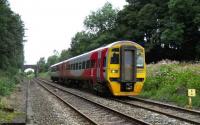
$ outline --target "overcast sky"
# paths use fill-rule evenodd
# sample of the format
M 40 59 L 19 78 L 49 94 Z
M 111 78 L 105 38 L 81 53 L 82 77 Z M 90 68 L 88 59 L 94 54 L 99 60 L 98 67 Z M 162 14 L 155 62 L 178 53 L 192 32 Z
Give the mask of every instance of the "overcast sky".
M 69 48 L 71 40 L 75 33 L 80 31 L 84 29 L 83 24 L 85 17 L 89 15 L 91 11 L 94 11 L 102 7 L 107 1 L 111 3 L 114 8 L 122 9 L 125 4 L 126 4 L 125 0 L 9 0 L 11 8 L 13 11 L 19 14 L 24 22 L 26 30 L 25 33 L 25 40 L 27 40 L 24 47 L 25 55 L 25 64 L 36 64 L 40 57 L 44 57 L 47 59 L 48 56 L 52 55 L 54 50 L 61 52 L 61 50 Z

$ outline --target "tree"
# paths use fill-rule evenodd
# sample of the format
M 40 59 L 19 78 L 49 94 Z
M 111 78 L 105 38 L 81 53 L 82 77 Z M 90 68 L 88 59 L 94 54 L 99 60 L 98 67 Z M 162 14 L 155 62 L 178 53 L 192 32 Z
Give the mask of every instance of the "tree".
M 75 56 L 94 49 L 106 44 L 113 42 L 116 38 L 114 34 L 112 32 L 116 26 L 117 13 L 118 11 L 117 9 L 113 9 L 112 5 L 110 3 L 106 3 L 103 7 L 99 9 L 95 12 L 93 11 L 89 16 L 88 15 L 84 21 L 84 26 L 86 27 L 86 31 L 77 32 L 73 38 L 72 39 L 70 48 L 68 51 L 69 55 L 71 56 Z
M 90 46 L 95 35 L 90 33 L 88 33 L 84 31 L 81 32 L 77 32 L 74 37 L 73 37 L 71 42 L 71 46 L 69 50 L 70 56 L 75 56 L 80 54 L 84 52 L 86 52 L 92 49 L 95 49 L 90 47 Z
M 164 40 L 172 44 L 178 45 L 177 51 L 179 51 L 179 58 L 181 55 L 181 60 L 194 60 L 194 59 L 199 57 L 199 49 L 195 47 L 198 46 L 199 46 L 200 36 L 199 25 L 200 19 L 199 21 L 200 13 L 200 2 L 197 0 L 189 0 L 191 1 L 185 0 L 170 0 L 168 3 L 170 17 L 168 19 L 170 20 L 166 23 L 165 28 L 165 29 L 162 35 Z
M 196 60 L 200 59 L 200 1 L 196 0 L 189 0 L 191 1 L 183 0 L 125 0 L 129 3 L 121 10 L 114 9 L 110 3 L 106 3 L 103 7 L 95 11 L 88 15 L 84 21 L 84 25 L 86 30 L 76 33 L 72 39 L 71 44 L 69 49 L 62 52 L 59 58 L 60 61 L 86 52 L 118 40 L 130 40 L 136 42 L 141 45 L 145 47 L 146 57 L 147 63 L 152 62 L 158 61 L 162 59 L 183 60 Z
M 141 41 L 144 41 L 145 45 L 144 44 L 147 54 L 147 62 L 156 61 L 167 58 L 169 59 L 184 60 L 191 60 L 198 59 L 200 54 L 199 44 L 200 34 L 199 26 L 200 18 L 200 2 L 196 0 L 189 0 L 191 1 L 183 0 L 126 0 L 129 4 L 122 10 L 118 14 L 116 31 L 116 36 L 120 39 L 124 39 L 133 40 L 137 42 L 142 45 L 143 45 Z
M 51 55 L 53 56 L 49 56 L 45 65 L 46 65 L 47 69 L 48 68 L 52 65 L 58 62 L 59 62 L 59 57 L 56 55 Z
M 26 72 L 27 77 L 29 75 L 33 75 L 35 73 L 31 70 L 30 70 Z
M 71 56 L 70 50 L 69 49 L 67 50 L 62 50 L 61 55 L 60 53 L 59 61 L 63 61 L 70 58 Z
M 138 2 L 134 1 L 130 4 L 126 6 L 125 6 L 123 10 L 119 11 L 117 18 L 117 22 L 116 20 L 117 25 L 115 29 L 116 33 L 115 33 L 118 39 L 121 40 L 130 40 L 136 42 L 142 42 L 144 39 L 144 33 L 140 31 L 139 32 L 138 25 L 138 11 L 139 13 L 138 7 L 136 3 Z
M 41 57 L 37 63 L 37 64 L 39 67 L 39 72 L 46 72 L 48 70 L 46 66 L 46 62 L 44 57 Z
M 10 8 L 8 3 L 7 0 L 1 0 L 0 3 L 0 61 L 0 69 L 6 70 L 10 68 L 8 67 L 17 68 L 21 68 L 23 64 L 24 60 L 23 44 L 24 40 L 23 41 L 24 33 L 24 26 L 19 15 L 14 13 Z
M 111 4 L 107 2 L 103 7 L 95 12 L 93 12 L 88 16 L 86 18 L 84 22 L 84 24 L 86 27 L 91 33 L 95 33 L 108 31 L 113 29 L 114 28 L 115 28 L 117 14 L 118 10 L 112 8 L 112 4 Z

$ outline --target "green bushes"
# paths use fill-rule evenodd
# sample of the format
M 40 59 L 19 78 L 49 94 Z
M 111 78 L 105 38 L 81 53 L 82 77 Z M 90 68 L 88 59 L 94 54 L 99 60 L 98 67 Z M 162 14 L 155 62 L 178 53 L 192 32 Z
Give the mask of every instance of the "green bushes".
M 21 81 L 22 77 L 21 75 L 17 74 L 10 73 L 10 71 L 8 72 L 4 71 L 0 71 L 0 97 L 2 96 L 9 95 L 12 90 L 14 89 L 15 85 L 19 83 Z
M 143 91 L 141 95 L 141 96 L 159 100 L 164 101 L 168 101 L 176 103 L 181 106 L 183 106 L 187 105 L 188 101 L 187 92 L 188 89 L 192 88 L 196 89 L 197 93 L 197 97 L 193 97 L 193 105 L 200 108 L 200 64 L 192 64 L 184 63 L 172 62 L 168 63 L 164 62 L 161 62 L 157 64 L 152 64 L 148 65 L 147 70 L 147 79 L 145 83 Z
M 8 95 L 13 89 L 15 85 L 15 81 L 13 79 L 5 78 L 7 77 L 3 77 L 1 78 L 0 79 L 0 95 L 3 96 Z
M 47 72 L 41 72 L 43 73 L 39 73 L 39 77 L 47 79 L 50 79 L 50 75 L 49 74 L 51 73 Z
M 10 105 L 8 100 L 7 99 L 7 95 L 11 94 L 11 93 L 14 89 L 16 85 L 16 84 L 20 83 L 23 77 L 21 74 L 15 72 L 17 71 L 17 70 L 13 68 L 11 69 L 13 70 L 3 71 L 0 70 L 0 123 L 9 122 L 13 120 L 11 119 L 13 119 L 19 115 L 21 115 L 21 113 L 17 112 L 8 112 L 4 109 L 9 108 L 9 104 Z

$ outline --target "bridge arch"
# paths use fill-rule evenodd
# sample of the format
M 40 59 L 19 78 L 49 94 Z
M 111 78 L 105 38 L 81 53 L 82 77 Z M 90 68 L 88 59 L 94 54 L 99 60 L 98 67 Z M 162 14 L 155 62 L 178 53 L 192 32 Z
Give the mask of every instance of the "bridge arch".
M 23 73 L 26 69 L 30 68 L 34 69 L 35 77 L 39 76 L 38 75 L 39 69 L 38 65 L 23 65 L 23 69 L 22 67 Z

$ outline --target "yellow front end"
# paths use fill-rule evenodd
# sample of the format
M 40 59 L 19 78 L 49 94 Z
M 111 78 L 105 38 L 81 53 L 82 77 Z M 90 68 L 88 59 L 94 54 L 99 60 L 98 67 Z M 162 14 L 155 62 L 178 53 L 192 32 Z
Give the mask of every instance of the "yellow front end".
M 111 92 L 114 96 L 124 96 L 137 95 L 141 92 L 146 76 L 146 68 L 145 61 L 144 61 L 143 62 L 143 66 L 141 67 L 136 66 L 136 75 L 135 73 L 136 78 L 136 82 L 134 83 L 129 83 L 134 85 L 130 88 L 133 88 L 127 91 L 122 91 L 121 88 L 121 84 L 124 84 L 120 82 L 120 63 L 121 65 L 120 61 L 122 61 L 118 57 L 118 62 L 116 61 L 117 59 L 113 60 L 115 61 L 114 64 L 112 59 L 113 55 L 119 55 L 120 58 L 121 55 L 120 50 L 123 45 L 129 46 L 133 46 L 138 50 L 137 56 L 144 58 L 142 59 L 145 60 L 144 48 L 137 44 L 135 43 L 125 42 L 123 43 L 117 44 L 109 48 L 108 52 L 107 67 L 106 71 L 107 77 L 107 84 Z M 127 89 L 129 89 L 128 87 Z

